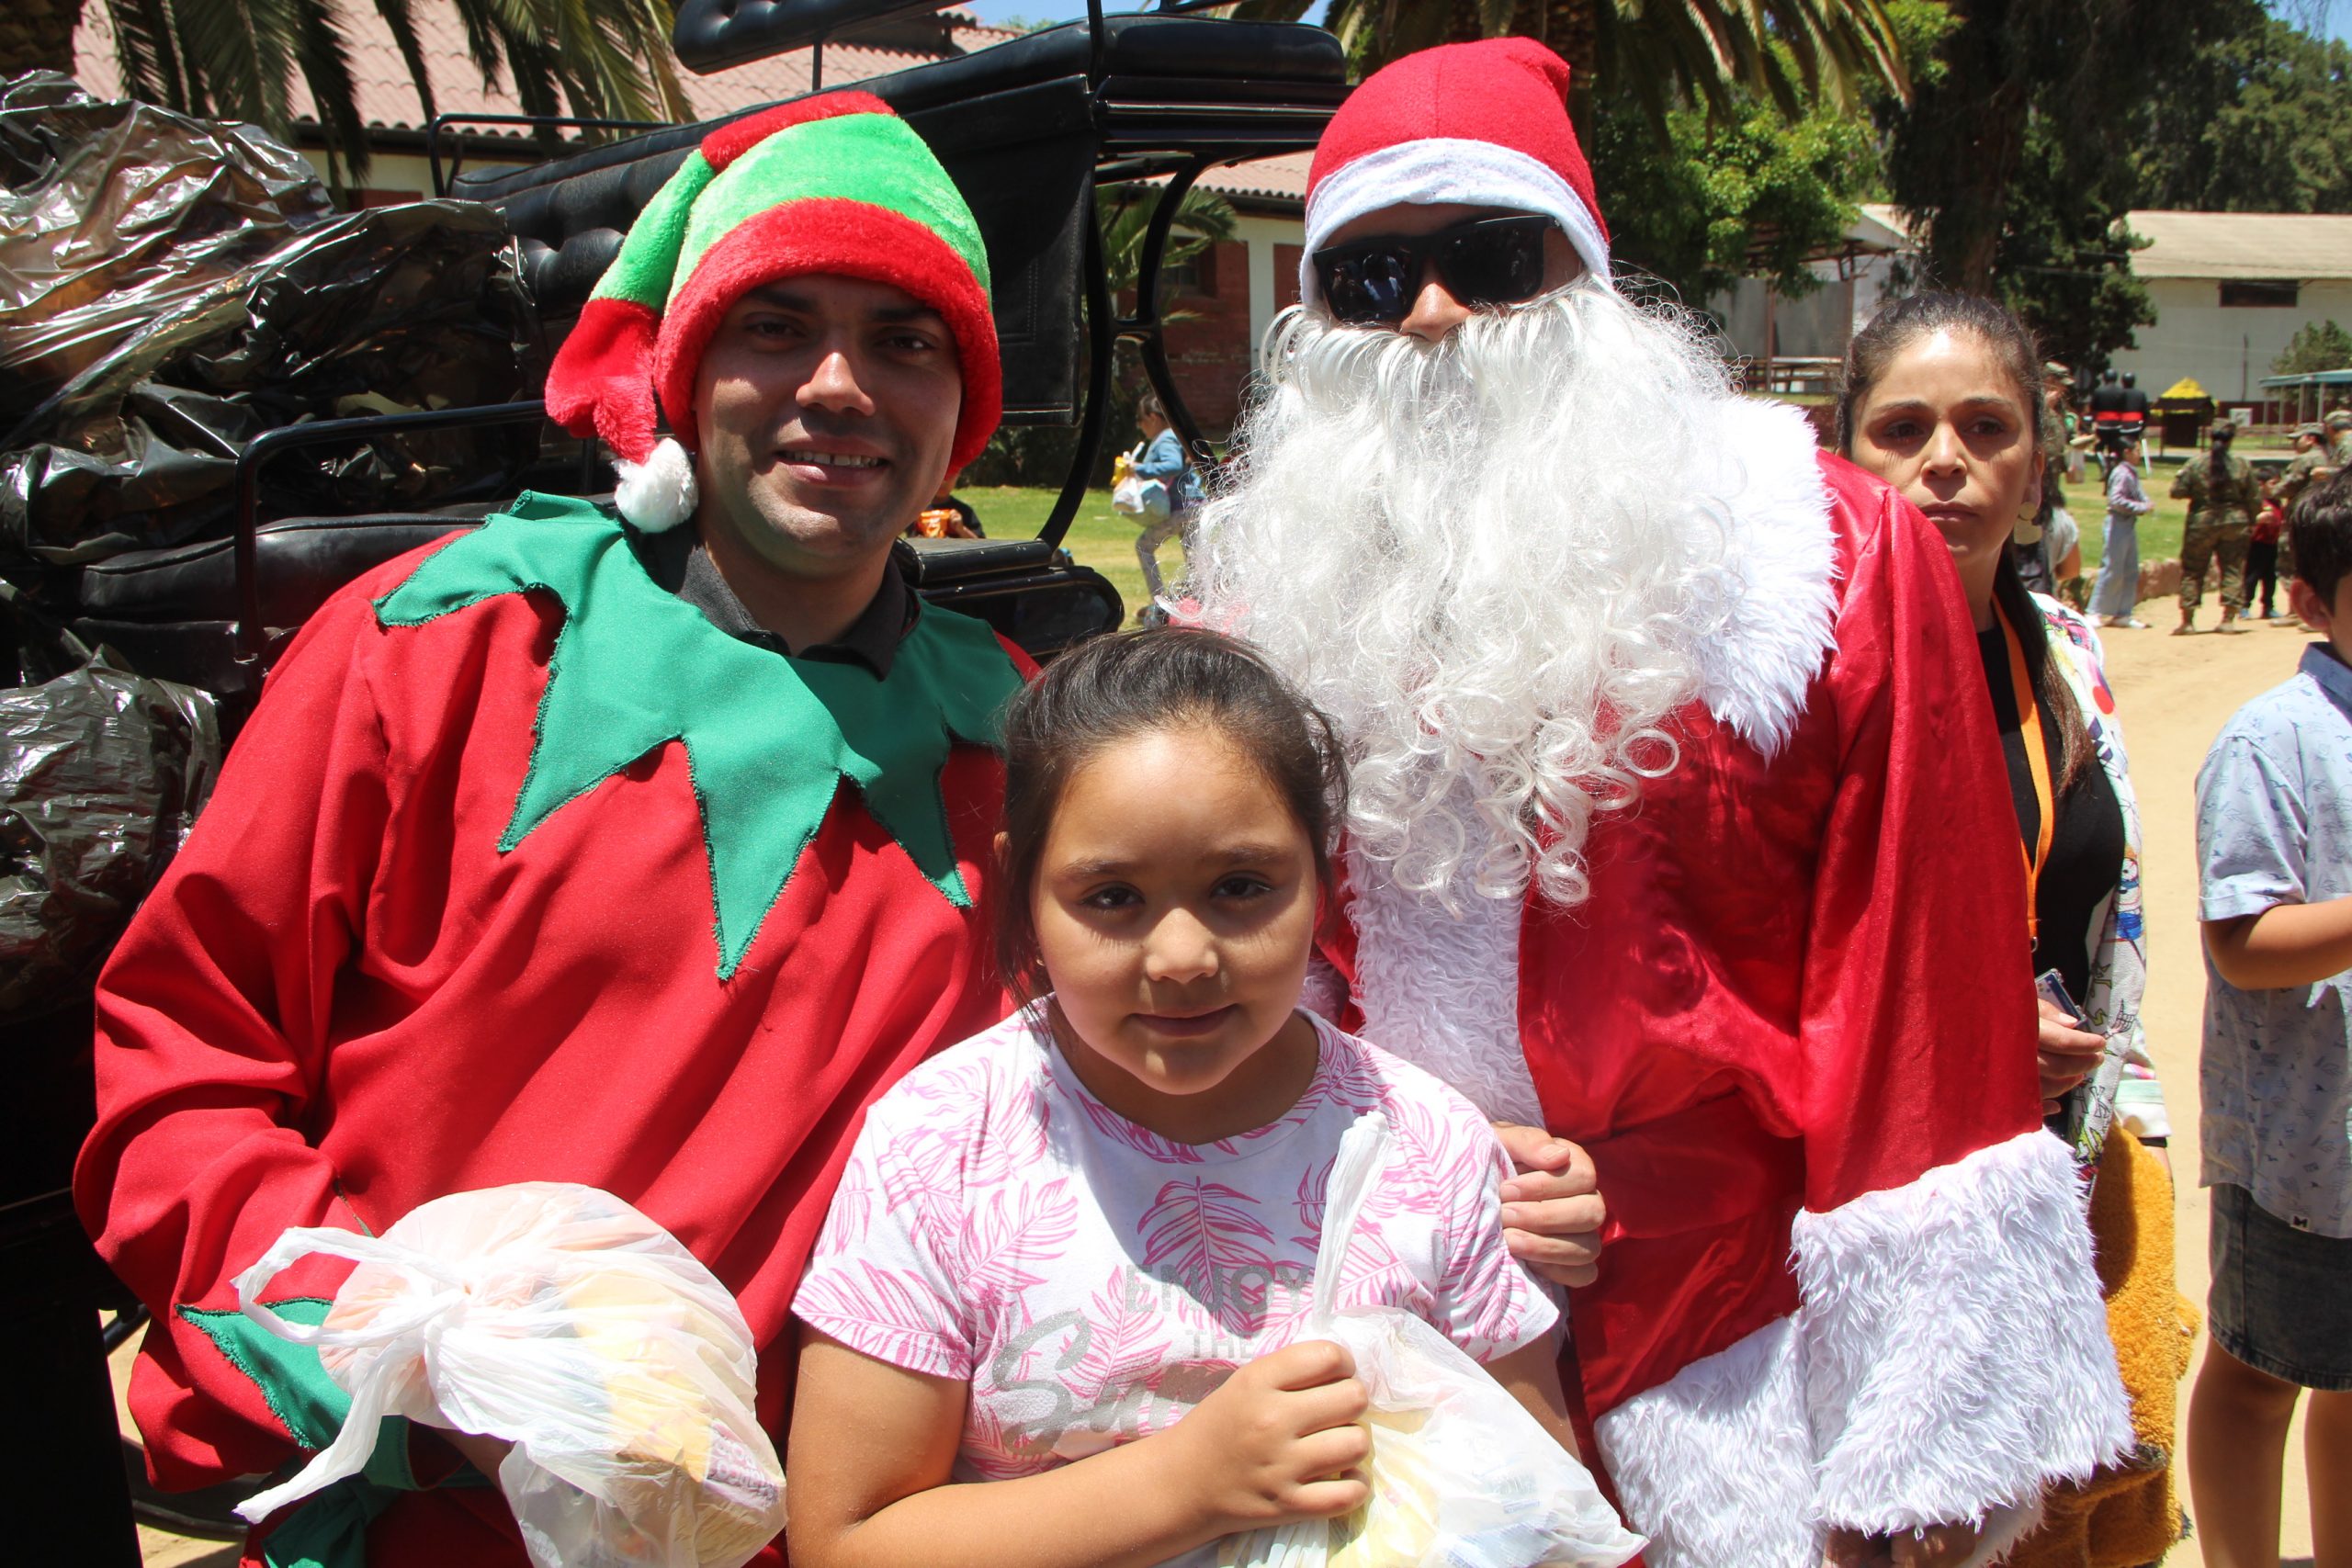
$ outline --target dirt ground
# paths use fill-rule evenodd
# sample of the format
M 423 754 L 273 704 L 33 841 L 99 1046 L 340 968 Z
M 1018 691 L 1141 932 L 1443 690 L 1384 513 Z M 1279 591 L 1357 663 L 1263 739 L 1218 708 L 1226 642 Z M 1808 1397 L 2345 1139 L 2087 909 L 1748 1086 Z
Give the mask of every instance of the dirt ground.
M 2307 637 L 2283 625 L 2257 626 L 2243 635 L 2175 637 L 2165 633 L 2176 617 L 2170 603 L 2151 602 L 2141 610 L 2154 630 L 2107 632 L 2108 666 L 2132 762 L 2147 848 L 2143 874 L 2153 956 L 2144 1015 L 2151 1048 L 2165 1089 L 2174 1133 L 2180 1288 L 2202 1308 L 2206 1289 L 2207 1202 L 2196 1184 L 2197 1066 L 2205 980 L 2197 943 L 2193 787 L 2197 770 L 2219 728 L 2240 704 L 2291 674 Z M 2308 1568 L 2312 1546 L 2300 1421 L 2290 1445 L 2281 1547 L 2285 1568 Z M 235 1548 L 141 1529 L 147 1562 L 159 1568 L 230 1568 L 236 1559 Z M 2167 1568 L 2204 1568 L 2193 1536 L 2166 1559 Z M 116 1358 L 118 1387 L 128 1370 L 129 1348 Z M 2216 615 L 2210 603 L 2202 618 L 2209 628 Z
M 2179 1287 L 2202 1310 L 2207 1288 L 2208 1203 L 2197 1182 L 2197 1077 L 2205 979 L 2196 932 L 2195 775 L 2213 738 L 2239 705 L 2291 675 L 2309 636 L 2284 623 L 2256 626 L 2243 635 L 2168 636 L 2177 615 L 2169 602 L 2149 602 L 2139 612 L 2152 630 L 2104 632 L 2107 660 L 2143 819 L 2145 852 L 2143 870 L 2151 955 L 2143 1020 L 2172 1121 Z M 2299 1416 L 2288 1453 L 2281 1545 L 2285 1568 L 2308 1563 L 2312 1550 Z M 2203 1568 L 2194 1534 L 2166 1559 L 2167 1568 Z M 2210 598 L 2199 621 L 2210 629 L 2217 615 Z M 2208 1346 L 2201 1336 L 2197 1352 L 2199 1365 Z

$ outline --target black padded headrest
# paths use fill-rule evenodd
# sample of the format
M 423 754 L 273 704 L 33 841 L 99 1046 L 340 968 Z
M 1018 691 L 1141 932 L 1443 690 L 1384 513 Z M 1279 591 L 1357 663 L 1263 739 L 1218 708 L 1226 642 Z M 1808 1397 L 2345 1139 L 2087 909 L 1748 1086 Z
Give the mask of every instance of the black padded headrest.
M 697 73 L 709 73 L 801 48 L 865 25 L 910 13 L 936 11 L 936 0 L 683 0 L 676 9 L 672 45 L 680 61 Z

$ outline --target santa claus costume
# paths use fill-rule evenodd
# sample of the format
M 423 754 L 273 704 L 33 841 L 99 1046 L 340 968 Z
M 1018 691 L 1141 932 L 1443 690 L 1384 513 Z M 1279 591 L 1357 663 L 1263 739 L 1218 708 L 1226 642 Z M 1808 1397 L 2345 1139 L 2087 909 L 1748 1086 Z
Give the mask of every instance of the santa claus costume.
M 1206 615 L 1256 639 L 1341 724 L 1352 758 L 1348 891 L 1330 948 L 1349 1024 L 1467 1092 L 1494 1119 L 1541 1124 L 1590 1150 L 1610 1216 L 1596 1284 L 1572 1292 L 1569 1355 L 1608 1477 L 1654 1568 L 1815 1568 L 1831 1529 L 1882 1534 L 1969 1520 L 1989 1562 L 2034 1519 L 2046 1483 L 2083 1476 L 2131 1440 L 2072 1161 L 2041 1124 L 2021 863 L 1983 847 L 2016 840 L 1967 615 L 1940 537 L 1905 501 L 1816 446 L 1797 412 L 1738 398 L 1701 331 L 1618 292 L 1591 177 L 1563 108 L 1567 69 L 1541 46 L 1513 39 L 1418 53 L 1368 79 L 1329 125 L 1310 173 L 1302 308 L 1276 323 L 1240 441 L 1247 467 L 1206 514 Z M 1315 247 L 1399 203 L 1531 210 L 1555 219 L 1584 266 L 1576 282 L 1529 305 L 1479 312 L 1439 341 L 1331 321 L 1316 304 Z
M 779 1430 L 792 1375 L 787 1310 L 865 1106 L 913 1064 L 1004 1016 L 978 910 L 1002 789 L 994 715 L 1027 663 L 980 622 L 918 604 L 894 576 L 839 644 L 791 652 L 762 634 L 693 547 L 694 461 L 677 439 L 656 440 L 655 407 L 691 442 L 695 365 L 732 300 L 765 282 L 819 272 L 891 283 L 933 307 L 955 333 L 964 389 L 954 460 L 969 461 L 998 420 L 997 350 L 978 231 L 936 160 L 879 99 L 847 93 L 788 105 L 712 133 L 642 215 L 549 378 L 554 415 L 613 443 L 625 479 L 615 507 L 528 493 L 477 531 L 388 564 L 329 600 L 280 661 L 203 818 L 105 970 L 98 991 L 98 1121 L 77 1169 L 77 1200 L 107 1258 L 154 1313 L 129 1396 L 158 1481 L 175 1489 L 271 1472 L 334 1438 L 350 1402 L 311 1348 L 277 1340 L 243 1314 L 232 1280 L 293 1226 L 379 1231 L 434 1197 L 526 1180 L 584 1182 L 624 1198 L 683 1241 L 736 1296 L 760 1351 L 758 1416 Z M 390 1420 L 366 1472 L 270 1520 L 248 1547 L 247 1562 L 521 1564 L 525 1552 L 504 1500 L 442 1446 Z M 320 1322 L 347 1266 L 313 1259 L 280 1275 L 266 1296 L 289 1320 Z

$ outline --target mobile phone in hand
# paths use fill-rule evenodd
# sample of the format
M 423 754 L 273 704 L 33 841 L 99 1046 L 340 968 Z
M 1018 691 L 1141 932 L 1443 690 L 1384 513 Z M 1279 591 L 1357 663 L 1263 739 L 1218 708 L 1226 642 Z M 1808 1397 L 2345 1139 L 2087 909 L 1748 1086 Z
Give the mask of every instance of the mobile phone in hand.
M 2061 1099 L 2059 1111 L 2044 1124 L 2068 1145 L 2086 1179 L 2095 1173 L 2112 1118 L 2121 1067 L 2120 1042 L 2110 1038 L 2098 1067 Z M 2059 1010 L 2074 1028 L 2086 1028 L 2084 1010 L 2071 998 L 2057 970 L 2052 967 L 2036 977 L 2036 994 Z

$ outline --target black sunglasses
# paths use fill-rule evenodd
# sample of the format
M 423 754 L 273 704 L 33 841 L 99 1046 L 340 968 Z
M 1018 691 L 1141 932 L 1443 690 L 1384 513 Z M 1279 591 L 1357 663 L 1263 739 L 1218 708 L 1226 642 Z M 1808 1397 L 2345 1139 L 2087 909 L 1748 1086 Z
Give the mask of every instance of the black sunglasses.
M 1326 306 L 1336 320 L 1351 324 L 1397 324 L 1406 318 L 1418 293 L 1425 265 L 1433 265 L 1446 288 L 1464 304 L 1474 307 L 1516 304 L 1534 298 L 1543 288 L 1544 234 L 1555 226 L 1553 219 L 1533 213 L 1476 218 L 1425 235 L 1373 238 L 1317 249 L 1312 260 Z

